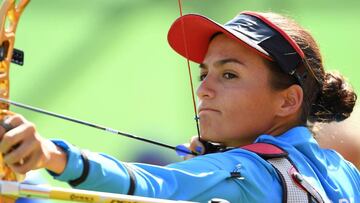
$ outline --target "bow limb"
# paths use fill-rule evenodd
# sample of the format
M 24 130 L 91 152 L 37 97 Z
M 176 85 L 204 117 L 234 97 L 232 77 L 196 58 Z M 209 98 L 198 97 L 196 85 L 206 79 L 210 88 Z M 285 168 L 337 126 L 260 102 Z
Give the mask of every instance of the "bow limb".
M 0 97 L 7 99 L 9 98 L 9 88 L 10 80 L 9 76 L 10 64 L 14 60 L 13 56 L 14 50 L 15 33 L 20 16 L 22 12 L 30 0 L 22 0 L 17 3 L 13 0 L 2 0 L 0 11 L 0 18 L 1 22 L 0 27 Z M 3 158 L 0 153 L 0 179 L 5 180 L 19 181 L 23 179 L 23 175 L 16 174 L 3 162 Z M 7 115 L 12 113 L 8 111 L 9 109 L 9 105 L 1 102 L 0 107 L 0 121 Z M 4 202 L 9 203 L 15 200 L 10 198 L 0 196 L 0 203 Z

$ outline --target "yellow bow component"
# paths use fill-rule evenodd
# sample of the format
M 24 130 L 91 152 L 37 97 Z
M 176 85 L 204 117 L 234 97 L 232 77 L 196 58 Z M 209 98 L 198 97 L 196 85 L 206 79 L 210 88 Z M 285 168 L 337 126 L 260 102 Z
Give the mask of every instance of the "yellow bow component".
M 30 0 L 21 0 L 16 3 L 15 0 L 2 0 L 0 11 L 0 17 L 1 21 L 0 30 L 0 97 L 8 99 L 9 97 L 9 73 L 10 63 L 13 62 L 20 64 L 22 64 L 22 60 L 20 63 L 17 60 L 18 54 L 22 55 L 22 52 L 17 50 L 16 49 L 14 53 L 14 48 L 15 34 L 20 15 Z M 0 180 L 6 180 L 19 181 L 23 179 L 23 176 L 14 173 L 8 166 L 4 164 L 2 155 L 0 155 Z M 0 120 L 2 120 L 5 116 L 10 114 L 8 110 L 10 105 L 2 103 L 0 105 Z M 0 203 L 9 203 L 14 202 L 14 199 L 0 196 Z

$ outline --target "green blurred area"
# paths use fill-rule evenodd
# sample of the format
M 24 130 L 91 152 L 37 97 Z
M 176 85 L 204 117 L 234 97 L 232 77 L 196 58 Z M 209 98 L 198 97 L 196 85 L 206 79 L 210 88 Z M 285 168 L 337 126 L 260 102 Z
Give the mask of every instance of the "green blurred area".
M 173 0 L 33 0 L 25 10 L 17 31 L 16 47 L 25 51 L 25 67 L 12 66 L 11 75 L 11 99 L 59 113 L 111 127 L 126 132 L 174 145 L 187 142 L 196 132 L 186 61 L 175 53 L 167 44 L 167 31 L 171 24 L 179 15 L 178 2 Z M 290 0 L 283 1 L 277 0 L 258 1 L 250 0 L 183 0 L 183 12 L 203 14 L 223 24 L 242 10 L 273 11 L 289 15 L 311 31 L 320 45 L 327 70 L 338 70 L 349 79 L 356 89 L 360 89 L 359 72 L 357 65 L 360 30 L 358 21 L 360 14 L 360 1 L 354 0 L 337 1 L 333 0 L 304 0 L 300 1 Z M 44 137 L 64 139 L 82 148 L 104 152 L 126 161 L 133 161 L 142 153 L 159 152 L 159 159 L 174 161 L 181 160 L 172 151 L 85 127 L 12 107 L 13 111 L 20 113 L 36 124 L 39 131 Z M 196 65 L 192 63 L 193 69 L 197 69 Z M 62 184 L 51 182 L 56 185 Z

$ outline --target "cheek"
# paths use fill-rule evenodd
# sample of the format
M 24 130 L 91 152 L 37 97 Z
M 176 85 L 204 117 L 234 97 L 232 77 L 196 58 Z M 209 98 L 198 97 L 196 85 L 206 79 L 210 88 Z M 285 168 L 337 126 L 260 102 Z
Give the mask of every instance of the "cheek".
M 258 91 L 256 93 L 250 92 L 245 92 L 237 94 L 233 94 L 232 98 L 225 102 L 228 104 L 223 106 L 225 106 L 224 112 L 225 120 L 224 124 L 230 128 L 239 129 L 250 128 L 247 130 L 252 131 L 252 130 L 260 132 L 269 125 L 274 117 L 274 108 L 273 104 L 272 99 L 266 92 Z
M 271 93 L 266 88 L 256 88 L 256 90 L 249 88 L 228 87 L 217 92 L 216 98 L 213 102 L 221 109 L 221 113 L 212 113 L 202 114 L 200 118 L 201 135 L 206 139 L 213 141 L 223 142 L 227 142 L 231 143 L 234 139 L 240 142 L 249 142 L 259 135 L 265 133 L 271 126 L 273 122 L 274 108 L 272 100 L 273 98 Z
M 255 91 L 234 91 L 231 93 L 226 97 L 224 97 L 223 106 L 226 110 L 226 112 L 233 114 L 240 114 L 243 116 L 249 116 L 254 115 L 261 114 L 265 111 L 266 112 L 271 111 L 273 108 L 273 98 L 268 91 L 262 91 L 257 90 Z

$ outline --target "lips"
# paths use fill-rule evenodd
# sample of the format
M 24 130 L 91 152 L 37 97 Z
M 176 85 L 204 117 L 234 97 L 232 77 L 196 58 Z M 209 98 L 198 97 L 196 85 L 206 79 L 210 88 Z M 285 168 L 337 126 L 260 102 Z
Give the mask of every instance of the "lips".
M 200 107 L 198 113 L 200 114 L 202 112 L 216 112 L 220 113 L 220 111 L 214 108 L 208 107 Z

